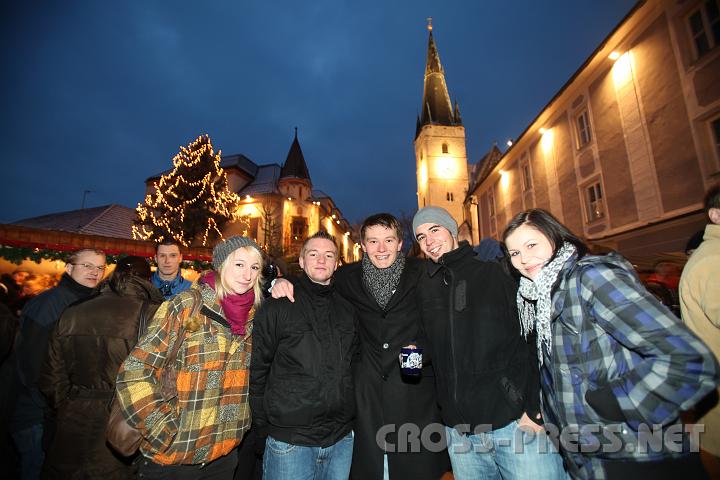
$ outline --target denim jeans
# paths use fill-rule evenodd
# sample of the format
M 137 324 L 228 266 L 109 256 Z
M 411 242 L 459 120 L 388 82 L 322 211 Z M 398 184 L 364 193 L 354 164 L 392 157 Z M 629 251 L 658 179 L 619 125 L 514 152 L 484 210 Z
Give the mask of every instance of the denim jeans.
M 563 467 L 562 458 L 545 433 L 536 434 L 519 429 L 517 420 L 504 427 L 491 431 L 469 435 L 462 434 L 453 428 L 446 426 L 448 450 L 452 465 L 454 478 L 458 480 L 492 479 L 541 480 L 567 479 L 568 477 Z
M 23 430 L 17 431 L 11 434 L 21 460 L 21 476 L 22 480 L 35 480 L 40 478 L 41 471 L 45 456 L 43 448 L 43 425 L 38 424 Z
M 348 480 L 352 458 L 353 442 L 353 436 L 352 432 L 329 447 L 298 446 L 280 441 L 268 435 L 263 462 L 264 480 Z

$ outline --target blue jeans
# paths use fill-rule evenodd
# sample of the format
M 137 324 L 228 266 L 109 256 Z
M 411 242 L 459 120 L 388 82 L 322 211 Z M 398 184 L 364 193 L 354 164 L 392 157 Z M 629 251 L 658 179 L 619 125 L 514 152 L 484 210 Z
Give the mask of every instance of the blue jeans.
M 268 435 L 263 461 L 264 480 L 347 480 L 349 476 L 353 447 L 353 433 L 351 432 L 333 445 L 326 447 L 299 446 L 279 441 Z
M 482 479 L 551 480 L 568 478 L 563 466 L 562 459 L 545 433 L 537 434 L 519 429 L 517 420 L 506 426 L 495 430 L 469 435 L 462 434 L 453 428 L 446 426 L 448 445 L 448 451 L 452 465 L 454 478 L 458 480 Z
M 45 455 L 43 448 L 43 425 L 38 424 L 23 430 L 17 431 L 11 434 L 21 460 L 21 476 L 22 480 L 35 480 L 40 478 L 40 476 Z

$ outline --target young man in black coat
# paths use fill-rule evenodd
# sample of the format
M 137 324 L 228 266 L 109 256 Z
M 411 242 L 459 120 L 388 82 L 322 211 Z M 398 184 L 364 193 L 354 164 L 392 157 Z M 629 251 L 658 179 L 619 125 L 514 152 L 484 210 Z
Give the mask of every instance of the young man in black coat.
M 437 394 L 447 434 L 448 450 L 455 480 L 484 478 L 553 479 L 565 477 L 561 458 L 544 434 L 540 413 L 539 375 L 534 339 L 525 340 L 521 334 L 516 305 L 516 285 L 498 262 L 479 260 L 468 242 L 458 242 L 458 225 L 445 209 L 430 206 L 418 211 L 413 220 L 413 229 L 422 251 L 428 258 L 418 288 L 420 293 L 422 324 L 432 351 L 436 377 Z
M 433 368 L 429 361 L 429 351 L 425 350 L 423 372 L 421 378 L 409 378 L 401 375 L 398 358 L 401 348 L 413 343 L 422 344 L 422 336 L 419 330 L 420 313 L 418 309 L 417 284 L 424 271 L 424 262 L 418 259 L 404 257 L 402 253 L 402 227 L 395 217 L 385 212 L 367 217 L 361 228 L 361 241 L 364 252 L 363 261 L 341 267 L 334 278 L 337 290 L 354 305 L 358 311 L 361 354 L 353 369 L 357 404 L 357 416 L 351 477 L 358 480 L 404 479 L 408 478 L 434 480 L 439 478 L 450 468 L 443 439 L 438 435 L 431 435 L 428 442 L 419 441 L 422 433 L 428 434 L 441 425 L 434 387 Z M 273 296 L 293 296 L 292 284 L 279 279 L 272 291 Z
M 254 321 L 252 356 L 250 371 L 250 400 L 254 429 L 259 438 L 267 437 L 264 451 L 263 476 L 266 480 L 288 480 L 297 478 L 334 479 L 348 479 L 353 447 L 352 425 L 355 418 L 355 403 L 351 366 L 358 347 L 356 328 L 357 320 L 354 307 L 336 291 L 331 280 L 337 267 L 338 249 L 333 236 L 320 231 L 304 242 L 299 260 L 304 273 L 297 281 L 297 301 L 292 303 L 285 299 L 271 299 L 261 308 Z

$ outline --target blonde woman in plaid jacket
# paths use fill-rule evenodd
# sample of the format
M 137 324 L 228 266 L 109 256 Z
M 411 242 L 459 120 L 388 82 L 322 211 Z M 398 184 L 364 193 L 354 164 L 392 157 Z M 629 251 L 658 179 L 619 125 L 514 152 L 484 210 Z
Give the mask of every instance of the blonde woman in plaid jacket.
M 144 437 L 140 447 L 143 458 L 138 468 L 141 478 L 232 478 L 237 462 L 235 451 L 251 424 L 248 394 L 253 316 L 262 299 L 260 287 L 263 263 L 261 249 L 249 238 L 236 236 L 219 243 L 213 250 L 213 271 L 206 272 L 192 289 L 178 294 L 156 316 L 146 335 L 123 363 L 117 379 L 118 396 L 128 423 L 141 431 Z M 177 354 L 177 397 L 166 399 L 159 380 L 167 358 L 177 342 L 182 342 Z

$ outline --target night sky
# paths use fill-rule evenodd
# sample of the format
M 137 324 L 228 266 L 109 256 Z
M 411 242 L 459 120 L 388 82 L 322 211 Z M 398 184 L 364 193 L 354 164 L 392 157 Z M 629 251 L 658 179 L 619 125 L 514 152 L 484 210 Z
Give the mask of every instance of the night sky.
M 414 213 L 416 206 L 414 139 L 415 122 L 421 103 L 428 34 L 426 18 L 430 16 L 452 100 L 458 100 L 466 131 L 469 162 L 477 162 L 496 141 L 503 150 L 507 139 L 517 137 L 634 5 L 631 0 L 499 0 L 433 1 L 429 0 L 185 1 L 66 1 L 5 1 L 0 8 L 0 96 L 0 153 L 3 183 L 0 192 L 0 223 L 6 223 L 34 216 L 80 208 L 84 190 L 90 190 L 85 207 L 115 203 L 133 207 L 144 198 L 144 179 L 169 168 L 179 147 L 206 133 L 224 154 L 242 153 L 257 163 L 284 163 L 296 127 L 314 187 L 328 193 L 351 223 L 378 211 Z

